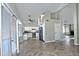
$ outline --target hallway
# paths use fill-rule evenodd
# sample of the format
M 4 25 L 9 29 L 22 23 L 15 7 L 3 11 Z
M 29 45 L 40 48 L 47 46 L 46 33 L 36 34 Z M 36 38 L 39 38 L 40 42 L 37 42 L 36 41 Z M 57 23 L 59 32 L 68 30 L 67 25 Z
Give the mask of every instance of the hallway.
M 79 12 L 79 4 L 73 3 L 69 4 L 71 3 L 60 3 L 62 4 L 57 3 L 53 4 L 55 3 L 45 3 L 47 4 L 41 3 L 28 3 L 30 4 L 26 3 L 5 3 L 1 4 L 1 13 L 2 19 L 0 20 L 1 22 L 1 33 L 0 31 L 1 37 L 1 56 L 79 56 L 79 32 L 78 34 L 79 26 L 79 22 L 78 24 L 79 18 L 78 20 Z
M 25 41 L 21 43 L 23 44 L 20 44 L 20 56 L 79 56 L 79 46 L 75 46 L 73 43 L 73 41 L 72 39 L 69 43 L 66 41 L 58 42 L 60 41 L 54 42 L 46 43 L 39 41 L 40 40 L 29 38 L 31 39 L 29 39 Z

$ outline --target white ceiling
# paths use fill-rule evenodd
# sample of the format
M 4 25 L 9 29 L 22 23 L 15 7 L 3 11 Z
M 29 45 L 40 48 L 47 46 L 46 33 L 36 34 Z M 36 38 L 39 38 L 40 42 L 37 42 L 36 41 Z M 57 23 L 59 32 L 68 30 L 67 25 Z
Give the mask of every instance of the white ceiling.
M 28 21 L 28 15 L 31 15 L 33 19 L 37 20 L 40 15 L 44 12 L 51 11 L 51 12 L 55 12 L 60 9 L 67 4 L 63 3 L 17 3 L 15 4 L 18 15 L 19 13 L 20 18 L 25 26 L 26 24 L 27 19 Z

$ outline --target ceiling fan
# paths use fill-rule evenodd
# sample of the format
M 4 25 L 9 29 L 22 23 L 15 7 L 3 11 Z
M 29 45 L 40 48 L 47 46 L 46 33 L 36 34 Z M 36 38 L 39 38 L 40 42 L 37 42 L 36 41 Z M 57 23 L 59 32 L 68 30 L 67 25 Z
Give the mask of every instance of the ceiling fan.
M 31 22 L 33 22 L 33 20 L 31 16 L 32 15 L 28 15 L 28 20 Z

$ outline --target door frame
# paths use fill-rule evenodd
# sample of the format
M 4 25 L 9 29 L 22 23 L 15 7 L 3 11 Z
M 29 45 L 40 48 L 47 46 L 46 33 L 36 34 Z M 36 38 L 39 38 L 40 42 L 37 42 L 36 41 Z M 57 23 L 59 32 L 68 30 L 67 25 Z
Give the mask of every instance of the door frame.
M 16 22 L 16 26 L 17 38 L 17 51 L 16 51 L 18 55 L 19 53 L 19 30 L 18 32 L 19 26 L 19 20 L 17 18 Z

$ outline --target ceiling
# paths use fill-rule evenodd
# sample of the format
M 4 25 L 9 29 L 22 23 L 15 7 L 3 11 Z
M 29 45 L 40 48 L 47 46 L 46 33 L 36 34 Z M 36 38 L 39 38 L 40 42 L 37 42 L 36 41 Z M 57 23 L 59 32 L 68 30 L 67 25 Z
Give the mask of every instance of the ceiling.
M 33 19 L 37 22 L 38 17 L 43 13 L 45 12 L 52 11 L 50 12 L 55 12 L 60 9 L 67 4 L 64 3 L 17 3 L 15 4 L 18 15 L 19 13 L 20 18 L 24 25 L 26 25 L 26 22 L 28 22 L 28 15 L 31 15 L 32 19 Z

